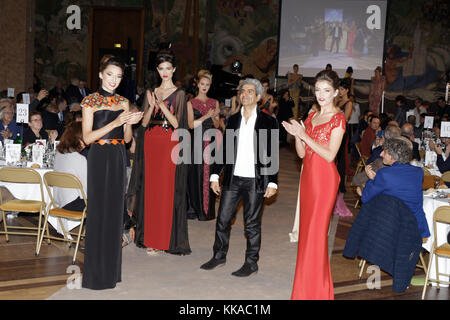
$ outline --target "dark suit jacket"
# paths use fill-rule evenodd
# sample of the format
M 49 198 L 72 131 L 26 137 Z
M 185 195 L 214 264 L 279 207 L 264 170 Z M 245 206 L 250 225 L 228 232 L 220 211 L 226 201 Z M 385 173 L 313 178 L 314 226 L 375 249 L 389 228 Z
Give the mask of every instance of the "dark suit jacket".
M 362 206 L 358 214 L 353 223 L 347 238 L 344 250 L 343 255 L 347 257 L 352 258 L 357 255 L 371 263 L 377 265 L 382 269 L 389 273 L 393 276 L 393 285 L 392 290 L 395 292 L 404 292 L 409 285 L 415 269 L 419 256 L 422 244 L 422 240 L 414 216 L 404 202 L 395 197 L 380 194 Z
M 278 127 L 279 129 L 278 121 L 274 118 L 261 111 L 257 108 L 257 116 L 254 129 L 256 134 L 255 148 L 254 153 L 256 162 L 255 167 L 255 176 L 256 192 L 265 192 L 267 185 L 271 182 L 278 184 L 278 166 L 279 160 L 278 156 L 279 148 Z M 229 189 L 232 183 L 238 147 L 238 136 L 237 131 L 240 127 L 242 116 L 241 111 L 229 117 L 224 135 L 218 153 L 222 157 L 216 156 L 217 160 L 212 169 L 211 174 L 216 174 L 220 176 L 224 171 L 224 175 L 222 183 L 224 190 Z M 226 163 L 228 153 L 233 152 L 233 159 L 232 163 Z M 260 157 L 272 157 L 270 162 L 266 159 Z M 272 140 L 277 146 L 272 146 Z M 271 154 L 272 147 L 275 154 Z M 267 174 L 273 171 L 276 172 L 273 174 Z M 233 139 L 232 143 L 227 139 Z M 275 133 L 276 137 L 272 138 Z M 263 135 L 266 131 L 266 136 Z M 260 129 L 266 129 L 265 131 Z
M 368 180 L 362 194 L 362 202 L 364 203 L 368 202 L 376 196 L 380 194 L 391 195 L 403 201 L 410 209 L 416 218 L 421 236 L 425 238 L 430 236 L 430 233 L 423 209 L 423 198 L 422 183 L 424 174 L 421 168 L 412 166 L 408 164 L 400 164 L 396 162 L 392 165 L 378 170 L 374 180 Z
M 342 31 L 342 27 L 338 27 L 334 26 L 332 29 L 330 35 L 331 33 L 332 38 L 336 38 L 335 35 L 336 28 L 340 29 L 338 31 L 338 35 L 337 39 L 343 38 L 342 37 L 343 33 Z
M 64 121 L 60 121 L 59 118 L 58 113 L 53 113 L 46 110 L 42 111 L 43 127 L 46 130 L 57 130 L 58 132 L 58 138 L 56 139 L 59 139 L 63 132 L 65 127 Z M 66 110 L 64 113 L 63 111 L 63 118 L 67 112 Z
M 67 101 L 68 105 L 75 102 L 81 103 L 81 102 L 83 99 L 83 97 L 80 92 L 78 87 L 73 85 L 69 85 L 66 91 Z

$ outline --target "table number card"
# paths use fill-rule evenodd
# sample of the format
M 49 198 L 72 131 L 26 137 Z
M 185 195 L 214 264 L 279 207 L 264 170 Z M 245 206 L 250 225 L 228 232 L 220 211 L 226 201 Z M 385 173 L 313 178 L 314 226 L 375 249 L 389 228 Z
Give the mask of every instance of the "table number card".
M 431 166 L 435 167 L 435 166 L 437 159 L 437 154 L 433 151 L 426 151 L 425 158 L 425 166 Z
M 17 104 L 16 107 L 16 122 L 19 123 L 27 123 L 28 125 L 29 113 L 29 105 L 27 104 Z
M 434 118 L 435 117 L 429 116 L 425 116 L 424 127 L 424 129 L 431 129 L 433 128 Z
M 7 164 L 12 164 L 20 161 L 21 157 L 21 145 L 19 144 L 10 144 L 10 143 L 5 145 L 5 159 Z
M 15 89 L 13 88 L 8 88 L 7 92 L 8 98 L 14 98 L 15 96 Z
M 440 137 L 450 137 L 450 122 L 448 121 L 442 121 L 441 124 Z
M 231 107 L 231 101 L 233 100 L 229 99 L 225 99 L 225 106 L 227 107 Z
M 30 101 L 30 95 L 31 94 L 27 93 L 22 95 L 23 99 L 23 103 L 26 104 L 30 105 L 28 104 L 32 103 Z
M 45 150 L 45 145 L 43 145 L 33 144 L 32 149 L 32 163 L 36 163 L 43 167 L 43 161 Z

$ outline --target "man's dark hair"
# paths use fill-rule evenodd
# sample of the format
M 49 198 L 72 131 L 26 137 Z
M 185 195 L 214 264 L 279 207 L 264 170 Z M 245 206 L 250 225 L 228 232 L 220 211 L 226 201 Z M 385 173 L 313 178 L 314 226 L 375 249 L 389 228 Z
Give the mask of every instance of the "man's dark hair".
M 398 102 L 400 102 L 402 104 L 406 104 L 406 98 L 402 95 L 398 95 L 395 99 L 396 104 Z

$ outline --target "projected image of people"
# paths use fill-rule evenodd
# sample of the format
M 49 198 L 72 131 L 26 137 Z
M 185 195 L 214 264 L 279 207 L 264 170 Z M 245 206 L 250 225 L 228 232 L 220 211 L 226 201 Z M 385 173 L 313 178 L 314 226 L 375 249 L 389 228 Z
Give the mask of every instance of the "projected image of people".
M 283 0 L 281 7 L 280 40 L 279 65 L 278 75 L 286 74 L 293 64 L 298 64 L 301 70 L 305 70 L 305 76 L 309 77 L 313 76 L 331 61 L 336 71 L 343 74 L 347 66 L 353 66 L 356 78 L 370 80 L 375 67 L 382 64 L 385 29 L 385 23 L 386 1 L 369 0 L 326 0 L 313 2 L 302 0 Z

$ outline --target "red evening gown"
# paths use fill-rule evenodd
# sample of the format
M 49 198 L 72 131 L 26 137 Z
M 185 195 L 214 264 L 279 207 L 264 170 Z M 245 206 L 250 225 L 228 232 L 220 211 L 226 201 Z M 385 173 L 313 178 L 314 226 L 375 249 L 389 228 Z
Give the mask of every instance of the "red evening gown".
M 306 145 L 300 184 L 300 192 L 301 196 L 298 247 L 298 254 L 293 289 L 291 299 L 296 300 L 334 300 L 334 291 L 328 255 L 328 230 L 330 218 L 334 207 L 340 179 L 334 161 L 328 162 Z M 305 121 L 306 133 L 317 142 L 323 145 L 328 145 L 332 130 L 341 126 L 345 131 L 345 117 L 343 113 L 336 113 L 329 122 L 317 126 L 313 128 L 311 122 L 316 112 L 312 112 Z

